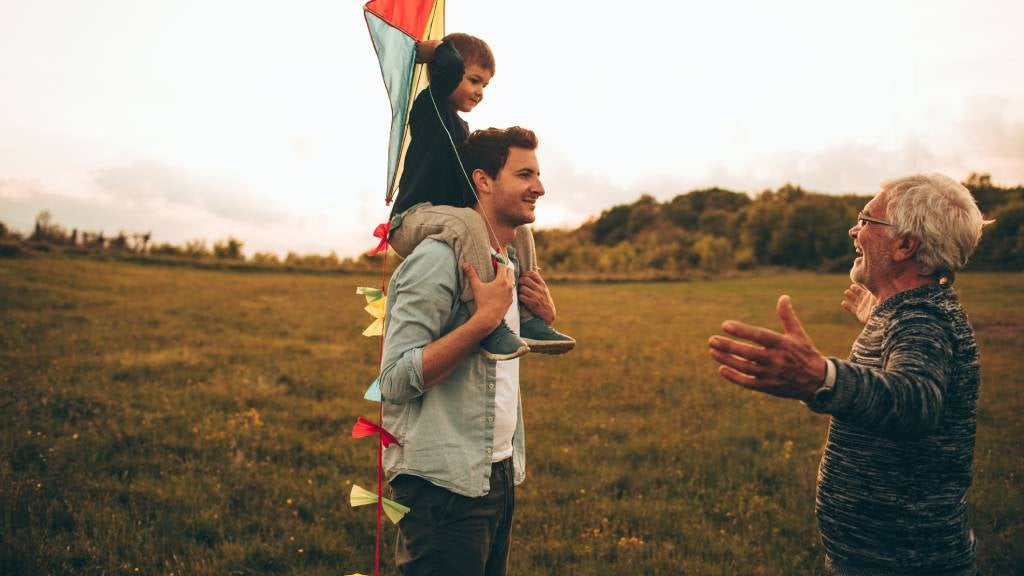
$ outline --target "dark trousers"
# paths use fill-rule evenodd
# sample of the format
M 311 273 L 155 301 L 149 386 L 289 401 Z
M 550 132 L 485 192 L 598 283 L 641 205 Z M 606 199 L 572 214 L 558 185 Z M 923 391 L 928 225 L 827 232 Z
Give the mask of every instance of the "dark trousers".
M 413 475 L 398 475 L 391 482 L 394 500 L 412 509 L 399 523 L 395 557 L 397 566 L 402 574 L 409 576 L 503 576 L 506 572 L 515 500 L 514 493 L 512 459 L 492 464 L 489 493 L 476 499 L 459 495 Z

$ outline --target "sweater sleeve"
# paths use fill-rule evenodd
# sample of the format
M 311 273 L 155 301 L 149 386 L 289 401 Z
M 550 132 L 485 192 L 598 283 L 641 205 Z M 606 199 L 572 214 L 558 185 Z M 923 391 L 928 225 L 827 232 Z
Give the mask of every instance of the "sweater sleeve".
M 446 109 L 448 98 L 461 82 L 465 72 L 464 60 L 455 47 L 448 42 L 443 42 L 435 49 L 434 60 L 429 65 L 431 92 L 440 109 Z
M 871 367 L 853 362 L 834 359 L 837 371 L 834 395 L 828 404 L 821 407 L 823 411 L 880 435 L 893 439 L 912 440 L 925 436 L 935 429 L 943 417 L 945 403 L 954 371 L 953 329 L 948 319 L 937 309 L 924 307 L 905 310 L 895 315 L 881 336 L 881 368 Z

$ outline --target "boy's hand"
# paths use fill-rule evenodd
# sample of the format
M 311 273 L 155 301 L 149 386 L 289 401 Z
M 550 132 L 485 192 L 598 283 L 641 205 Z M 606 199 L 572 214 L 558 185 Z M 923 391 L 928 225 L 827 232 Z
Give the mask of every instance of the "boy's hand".
M 854 283 L 844 291 L 844 301 L 841 303 L 842 307 L 852 314 L 864 325 L 877 304 L 877 298 L 861 285 Z
M 554 303 L 546 283 L 537 271 L 528 271 L 520 275 L 519 299 L 535 315 L 549 325 L 555 323 L 556 311 Z
M 515 283 L 513 270 L 507 266 L 501 265 L 497 266 L 495 279 L 490 282 L 482 282 L 473 267 L 466 263 L 462 263 L 463 271 L 470 283 L 477 309 L 472 318 L 478 317 L 486 328 L 488 333 L 498 326 L 507 312 L 513 301 L 512 295 Z
M 442 42 L 439 40 L 432 40 L 426 41 L 417 42 L 416 46 L 417 50 L 416 63 L 427 63 L 433 61 L 434 57 L 434 53 L 437 47 Z

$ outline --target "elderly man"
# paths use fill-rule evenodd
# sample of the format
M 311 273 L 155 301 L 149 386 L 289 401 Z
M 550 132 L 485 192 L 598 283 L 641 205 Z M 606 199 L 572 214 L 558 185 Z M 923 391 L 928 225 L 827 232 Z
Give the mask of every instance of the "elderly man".
M 385 451 L 384 464 L 396 501 L 412 508 L 398 526 L 396 565 L 403 574 L 426 574 L 499 576 L 505 574 L 515 502 L 514 487 L 525 478 L 524 428 L 519 385 L 519 358 L 498 362 L 470 352 L 504 319 L 514 331 L 520 326 L 515 281 L 518 270 L 499 263 L 495 280 L 482 283 L 472 267 L 462 264 L 479 305 L 468 321 L 456 319 L 464 308 L 460 303 L 460 265 L 451 246 L 429 238 L 421 242 L 395 271 L 390 283 L 385 340 L 380 380 L 385 427 L 400 440 Z M 518 226 L 534 222 L 536 203 L 545 192 L 535 151 L 538 139 L 531 130 L 514 127 L 473 132 L 461 149 L 463 165 L 477 192 L 476 213 L 490 225 L 495 253 L 512 242 Z M 536 272 L 523 273 L 523 301 L 548 324 L 554 320 L 555 309 L 546 285 Z
M 859 254 L 849 274 L 855 285 L 847 291 L 844 306 L 866 323 L 847 360 L 821 356 L 795 316 L 788 295 L 779 297 L 777 309 L 785 334 L 729 320 L 722 324 L 723 332 L 754 344 L 716 335 L 708 341 L 721 376 L 740 386 L 778 396 L 802 400 L 813 411 L 833 416 L 818 476 L 817 511 L 819 529 L 826 554 L 826 572 L 833 575 L 975 575 L 975 540 L 967 522 L 965 494 L 971 482 L 979 383 L 979 352 L 973 331 L 951 283 L 978 243 L 985 221 L 966 187 L 943 175 L 916 175 L 887 183 L 864 208 L 849 233 Z

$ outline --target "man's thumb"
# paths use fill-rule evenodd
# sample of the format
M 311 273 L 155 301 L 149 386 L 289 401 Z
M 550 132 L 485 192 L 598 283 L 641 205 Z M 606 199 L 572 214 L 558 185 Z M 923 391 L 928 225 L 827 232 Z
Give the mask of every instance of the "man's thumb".
M 799 334 L 804 335 L 805 333 L 801 323 L 797 317 L 793 309 L 790 297 L 787 295 L 781 295 L 777 304 L 777 313 L 783 325 L 784 329 L 787 334 Z

